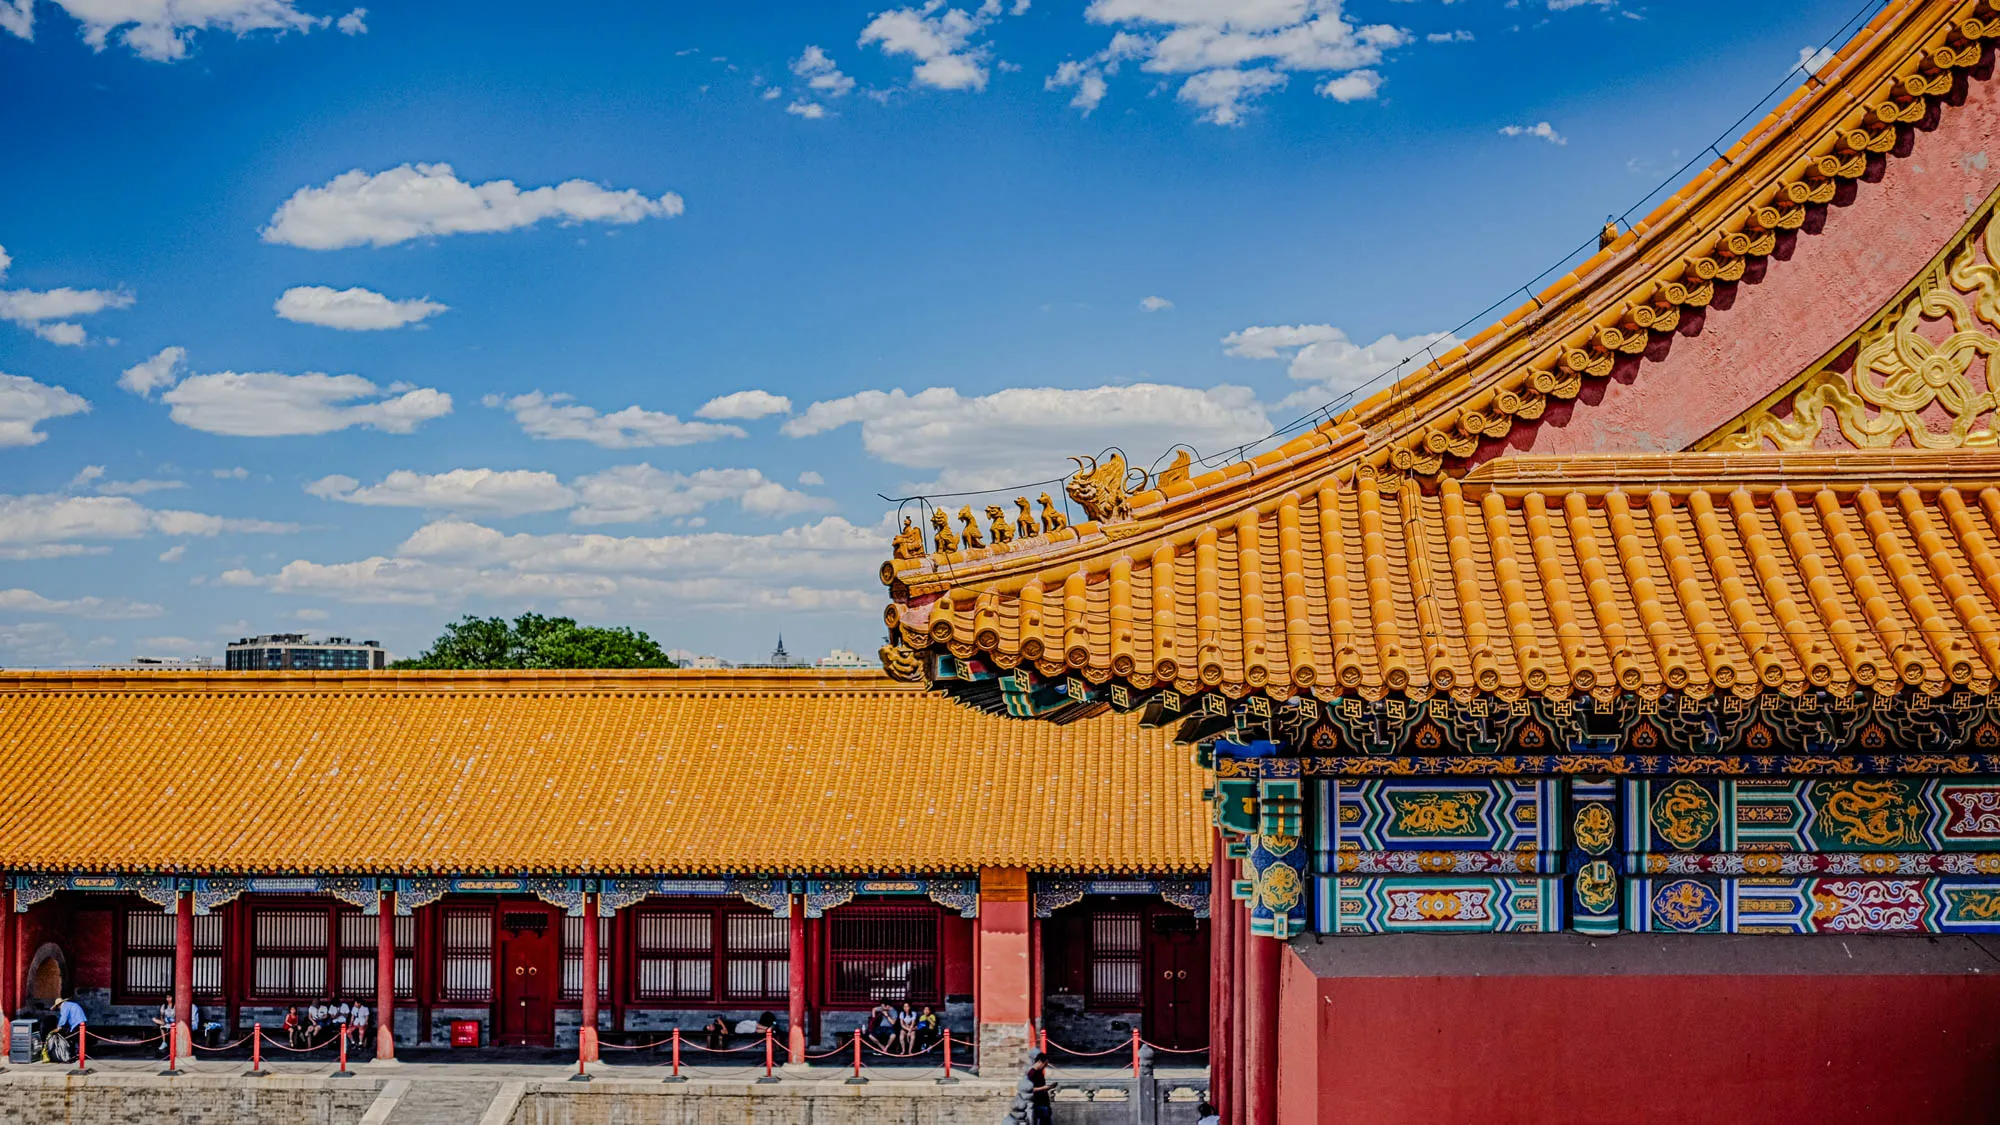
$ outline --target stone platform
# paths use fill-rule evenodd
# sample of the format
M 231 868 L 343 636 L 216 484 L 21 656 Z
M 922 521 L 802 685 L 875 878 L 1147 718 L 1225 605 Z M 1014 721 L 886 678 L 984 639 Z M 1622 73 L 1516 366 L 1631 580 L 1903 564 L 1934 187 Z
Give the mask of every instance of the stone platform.
M 162 1076 L 156 1060 L 92 1059 L 90 1075 L 77 1076 L 54 1064 L 0 1069 L 0 1125 L 281 1125 L 764 1125 L 993 1125 L 1003 1119 L 1014 1092 L 1014 1079 L 968 1075 L 941 1086 L 938 1071 L 877 1071 L 862 1085 L 849 1085 L 847 1071 L 820 1068 L 762 1083 L 760 1068 L 702 1068 L 682 1083 L 668 1082 L 670 1068 L 634 1065 L 592 1066 L 589 1083 L 573 1081 L 575 1066 L 503 1062 L 354 1064 L 352 1077 L 333 1077 L 326 1063 L 268 1063 L 270 1075 L 252 1078 L 243 1061 L 200 1061 L 175 1078 Z M 1055 1074 L 1065 1086 L 1057 1120 L 1080 1125 L 1119 1125 L 1136 1119 L 1136 1108 L 1126 1095 L 1130 1075 L 1116 1069 L 1078 1068 Z M 1163 1125 L 1193 1120 L 1191 1097 L 1180 1097 L 1155 1118 Z M 1186 1094 L 1207 1083 L 1201 1071 L 1160 1077 Z

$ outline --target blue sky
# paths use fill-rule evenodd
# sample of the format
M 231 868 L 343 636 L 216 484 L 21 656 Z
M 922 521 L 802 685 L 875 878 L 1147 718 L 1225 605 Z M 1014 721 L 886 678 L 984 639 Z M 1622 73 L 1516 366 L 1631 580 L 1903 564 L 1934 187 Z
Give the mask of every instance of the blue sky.
M 1854 0 L 1514 0 L 960 0 L 901 9 L 860 4 L 375 4 L 365 9 L 301 0 L 212 0 L 197 18 L 169 0 L 0 0 L 0 665 L 40 667 L 211 653 L 245 632 L 300 631 L 370 637 L 411 655 L 459 613 L 557 612 L 644 628 L 668 646 L 757 660 L 781 629 L 794 655 L 878 645 L 890 495 L 1037 482 L 1114 442 L 1145 464 L 1180 440 L 1212 455 L 1311 411 L 1509 294 L 1641 200 L 1775 89 L 1802 80 L 1798 62 L 1857 15 Z

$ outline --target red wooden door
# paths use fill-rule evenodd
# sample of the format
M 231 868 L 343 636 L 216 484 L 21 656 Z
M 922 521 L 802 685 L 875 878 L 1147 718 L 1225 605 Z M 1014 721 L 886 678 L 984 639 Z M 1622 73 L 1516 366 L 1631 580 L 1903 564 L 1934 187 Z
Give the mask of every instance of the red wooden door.
M 560 981 L 559 964 L 560 925 L 545 906 L 509 903 L 500 909 L 500 989 L 495 1040 L 499 1046 L 554 1046 L 553 1016 Z
M 1209 966 L 1206 926 L 1189 914 L 1153 914 L 1148 937 L 1150 970 L 1142 1035 L 1148 1041 L 1162 1047 L 1186 1051 L 1207 1046 Z M 1162 1057 L 1160 1064 L 1175 1061 Z

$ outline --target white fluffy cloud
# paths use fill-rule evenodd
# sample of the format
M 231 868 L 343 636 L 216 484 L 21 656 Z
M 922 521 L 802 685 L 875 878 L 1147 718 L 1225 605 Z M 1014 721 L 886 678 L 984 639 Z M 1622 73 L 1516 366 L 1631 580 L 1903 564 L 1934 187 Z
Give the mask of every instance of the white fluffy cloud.
M 818 103 L 801 100 L 797 100 L 786 106 L 786 113 L 810 120 L 819 120 L 828 115 L 824 106 Z
M 49 0 L 82 24 L 83 40 L 95 50 L 103 50 L 115 32 L 117 40 L 142 58 L 168 63 L 186 57 L 190 39 L 197 32 L 216 28 L 242 36 L 254 31 L 308 31 L 325 26 L 329 19 L 299 11 L 293 0 Z M 0 1 L 0 28 L 26 39 L 33 39 L 33 0 Z
M 182 376 L 186 357 L 185 348 L 169 347 L 121 373 L 119 386 L 144 398 L 169 387 L 160 398 L 169 405 L 172 420 L 193 429 L 225 435 L 258 437 L 311 435 L 364 426 L 392 433 L 409 433 L 419 424 L 451 412 L 452 398 L 439 390 L 396 384 L 385 389 L 360 376 L 317 373 L 294 375 L 270 372 L 222 372 Z
M 303 286 L 287 289 L 275 303 L 274 308 L 280 318 L 295 322 L 353 331 L 386 330 L 413 324 L 448 310 L 448 306 L 422 298 L 396 300 L 359 286 L 337 291 L 327 286 Z
M 336 22 L 337 29 L 344 35 L 353 36 L 365 34 L 368 30 L 365 21 L 369 9 L 357 7 L 341 17 Z
M 0 612 L 68 615 L 102 619 L 133 619 L 159 616 L 164 610 L 157 605 L 124 599 L 87 596 L 71 599 L 52 599 L 25 588 L 0 589 Z
M 434 389 L 395 384 L 385 389 L 356 374 L 331 375 L 315 372 L 298 375 L 269 372 L 224 372 L 190 375 L 162 394 L 174 422 L 201 431 L 232 436 L 263 437 L 323 434 L 360 426 L 398 434 L 412 432 L 418 424 L 451 412 L 451 395 Z M 145 384 L 146 376 L 131 379 L 131 384 Z
M 78 346 L 88 342 L 87 332 L 73 320 L 110 309 L 121 309 L 133 305 L 134 296 L 121 290 L 75 289 L 64 287 L 50 290 L 0 289 L 0 320 L 16 324 L 55 344 L 66 346 Z M 4 275 L 13 261 L 0 247 L 0 277 Z
M 827 97 L 841 97 L 852 91 L 855 85 L 854 79 L 840 71 L 832 58 L 818 45 L 810 45 L 789 65 L 793 74 L 806 81 L 809 88 Z
M 1284 405 L 1319 405 L 1328 399 L 1347 394 L 1394 370 L 1397 378 L 1420 368 L 1435 354 L 1443 353 L 1459 343 L 1450 333 L 1442 332 L 1400 338 L 1390 333 L 1365 346 L 1356 344 L 1339 328 L 1323 324 L 1253 326 L 1226 336 L 1222 342 L 1229 355 L 1261 360 L 1286 359 L 1290 378 L 1315 385 L 1286 398 Z
M 665 471 L 643 464 L 614 467 L 573 481 L 581 502 L 570 518 L 573 523 L 588 525 L 640 522 L 693 515 L 712 504 L 729 501 L 750 514 L 775 517 L 795 515 L 831 507 L 830 501 L 788 488 L 767 478 L 757 469 L 703 469 L 690 473 Z
M 179 379 L 186 357 L 186 349 L 176 346 L 171 346 L 123 371 L 118 381 L 120 388 L 148 398 L 156 391 L 171 386 Z
M 321 251 L 364 245 L 381 247 L 421 238 L 515 230 L 553 219 L 566 225 L 588 222 L 630 224 L 649 218 L 671 218 L 684 212 L 683 198 L 669 191 L 654 200 L 635 190 L 615 190 L 580 179 L 524 191 L 510 180 L 495 180 L 475 185 L 458 179 L 449 164 L 405 164 L 373 175 L 357 169 L 341 174 L 323 186 L 301 188 L 280 206 L 261 235 L 265 241 Z
M 36 427 L 48 419 L 86 412 L 90 409 L 87 401 L 61 387 L 42 384 L 30 378 L 0 373 L 0 447 L 36 445 L 45 440 L 47 435 Z
M 478 598 L 514 606 L 551 606 L 571 612 L 597 612 L 610 604 L 629 614 L 755 609 L 866 612 L 881 600 L 873 574 L 888 541 L 886 529 L 858 527 L 833 515 L 816 522 L 763 536 L 716 533 L 621 537 L 598 533 L 508 534 L 468 521 L 443 520 L 419 528 L 390 555 L 330 564 L 300 559 L 264 575 L 240 567 L 221 574 L 221 584 L 334 599 L 342 602 L 452 606 Z
M 644 463 L 614 467 L 564 483 L 550 472 L 526 470 L 459 469 L 433 475 L 398 469 L 371 486 L 343 474 L 330 475 L 305 485 L 305 492 L 326 499 L 365 505 L 415 508 L 461 515 L 514 516 L 570 509 L 570 522 L 585 525 L 640 522 L 694 516 L 713 503 L 732 502 L 749 514 L 772 517 L 790 516 L 830 508 L 830 501 L 785 487 L 754 469 L 704 469 L 691 473 L 664 471 Z
M 551 472 L 478 468 L 426 474 L 405 470 L 393 471 L 377 484 L 363 487 L 355 478 L 335 473 L 305 485 L 306 493 L 328 499 L 363 505 L 419 508 L 440 512 L 510 516 L 567 509 L 576 503 L 576 494 Z
M 1815 75 L 1835 57 L 1833 48 L 1822 46 L 1817 48 L 1808 46 L 1799 49 L 1797 59 L 1790 73 L 1802 73 L 1808 75 Z
M 730 437 L 747 437 L 745 430 L 733 425 L 681 420 L 676 415 L 646 410 L 635 405 L 607 414 L 573 402 L 568 394 L 547 394 L 537 391 L 511 397 L 487 396 L 483 404 L 508 410 L 525 433 L 534 438 L 546 440 L 581 440 L 607 449 L 688 445 Z
M 1093 55 L 1061 64 L 1044 84 L 1051 90 L 1074 90 L 1071 104 L 1087 114 L 1101 103 L 1122 62 L 1135 60 L 1143 71 L 1163 75 L 1185 75 L 1176 98 L 1199 109 L 1201 120 L 1220 125 L 1238 125 L 1249 103 L 1286 85 L 1288 72 L 1324 76 L 1314 88 L 1321 95 L 1343 103 L 1375 97 L 1381 85 L 1379 66 L 1387 50 L 1410 43 L 1410 33 L 1388 24 L 1361 25 L 1346 17 L 1340 0 L 1092 0 L 1085 12 L 1088 21 L 1117 28 L 1109 45 Z
M 1545 120 L 1531 125 L 1506 125 L 1498 131 L 1503 135 L 1513 137 L 1528 137 L 1541 139 L 1558 146 L 1565 145 L 1568 141 Z
M 938 471 L 937 479 L 914 486 L 928 491 L 1000 488 L 1054 477 L 1074 469 L 1066 457 L 1095 454 L 1109 444 L 1121 447 L 1134 467 L 1144 467 L 1175 443 L 1184 442 L 1210 454 L 1267 436 L 1272 428 L 1264 409 L 1246 387 L 1224 386 L 1203 390 L 1155 383 L 1082 389 L 1014 388 L 970 398 L 949 387 L 930 388 L 911 396 L 902 390 L 872 391 L 815 403 L 782 427 L 788 436 L 805 437 L 858 423 L 864 448 L 871 456 L 906 468 Z
M 213 536 L 227 532 L 250 533 L 283 533 L 297 530 L 293 524 L 259 520 L 231 519 L 197 512 L 148 508 L 129 497 L 52 494 L 0 495 L 0 559 L 44 558 L 91 552 L 91 541 L 130 539 L 152 534 L 175 536 Z
M 893 9 L 876 14 L 864 28 L 858 41 L 861 46 L 876 45 L 886 54 L 905 56 L 917 61 L 911 80 L 917 85 L 946 90 L 983 90 L 990 76 L 986 65 L 991 51 L 984 45 L 973 45 L 971 40 L 999 14 L 999 4 L 990 0 L 974 13 L 946 6 L 943 0 L 930 0 L 921 7 Z
M 759 389 L 752 389 L 721 396 L 710 400 L 695 412 L 697 417 L 724 420 L 755 420 L 773 415 L 790 413 L 792 401 L 787 397 Z
M 1144 311 L 1151 312 L 1163 311 L 1175 307 L 1171 300 L 1155 295 L 1145 297 L 1139 302 L 1140 306 Z

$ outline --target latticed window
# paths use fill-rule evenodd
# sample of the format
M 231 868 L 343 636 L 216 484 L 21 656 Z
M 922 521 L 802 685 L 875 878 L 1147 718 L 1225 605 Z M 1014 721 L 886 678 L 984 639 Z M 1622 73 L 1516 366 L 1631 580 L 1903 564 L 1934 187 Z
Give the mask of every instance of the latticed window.
M 1093 1007 L 1136 1009 L 1141 1003 L 1143 946 L 1141 916 L 1136 912 L 1100 912 L 1093 915 L 1091 921 L 1091 969 L 1089 1003 Z
M 341 992 L 344 996 L 371 998 L 375 996 L 380 917 L 345 910 L 339 916 L 339 953 Z M 394 987 L 397 998 L 414 998 L 415 917 L 406 915 L 394 917 Z
M 580 1000 L 582 996 L 584 927 L 586 919 L 580 916 L 563 918 L 562 947 L 562 998 L 566 1000 Z M 607 915 L 598 918 L 598 990 L 600 1002 L 609 1001 L 611 985 L 611 971 L 610 950 L 613 918 Z
M 284 999 L 312 999 L 328 995 L 330 911 L 327 907 L 256 908 L 252 914 L 253 976 L 251 993 L 259 998 Z
M 491 907 L 447 907 L 442 911 L 440 930 L 440 998 L 445 1001 L 483 1003 L 491 1001 L 493 975 L 494 919 Z
M 121 965 L 119 971 L 119 991 L 132 996 L 168 996 L 172 993 L 176 918 L 174 913 L 134 908 L 123 913 Z M 198 997 L 218 997 L 221 993 L 223 950 L 223 916 L 217 913 L 194 917 L 193 992 Z
M 834 1003 L 853 1004 L 876 1002 L 925 1004 L 939 1003 L 937 910 L 928 906 L 846 906 L 830 913 L 830 954 Z
M 705 1002 L 713 1000 L 714 910 L 651 910 L 641 909 L 633 915 L 634 955 L 634 995 L 639 1000 Z
M 641 908 L 633 913 L 633 994 L 635 1000 L 695 1004 L 756 1004 L 782 1002 L 789 993 L 789 920 L 785 917 L 721 907 Z
M 789 993 L 789 918 L 766 914 L 727 913 L 721 916 L 725 937 L 724 948 L 727 962 L 725 987 L 726 999 L 746 1001 L 784 1001 Z

